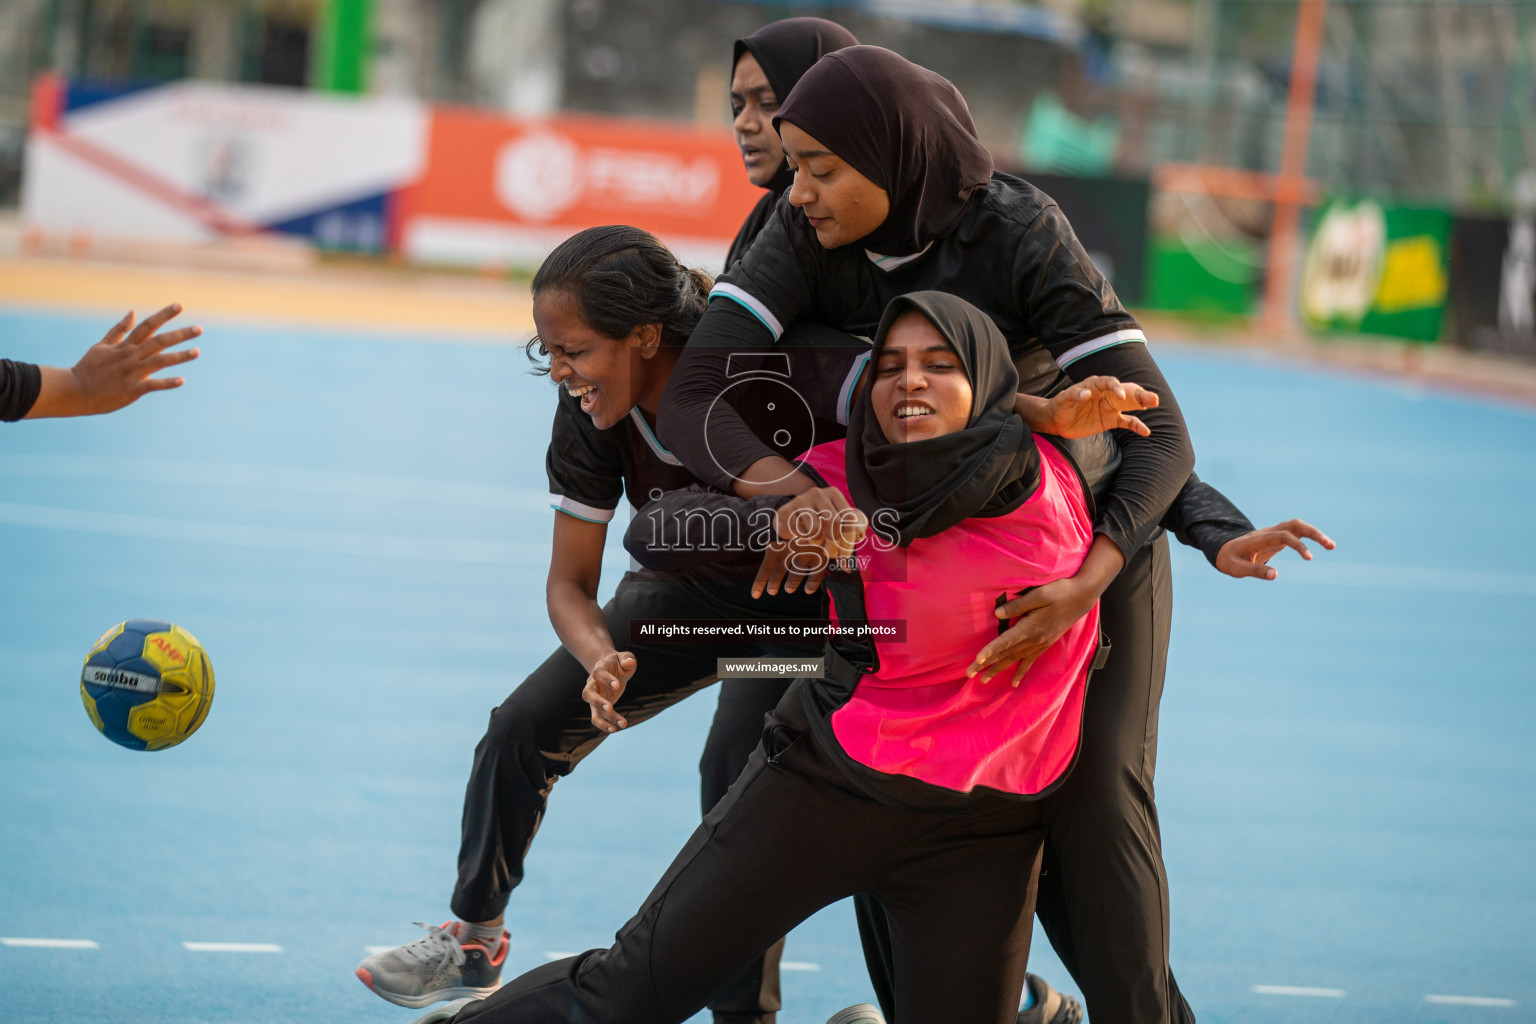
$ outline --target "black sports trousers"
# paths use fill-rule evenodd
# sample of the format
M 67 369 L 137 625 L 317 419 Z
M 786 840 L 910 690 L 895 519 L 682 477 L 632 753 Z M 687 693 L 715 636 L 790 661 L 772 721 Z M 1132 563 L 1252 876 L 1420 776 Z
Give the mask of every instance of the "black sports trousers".
M 457 918 L 478 923 L 502 915 L 512 890 L 523 880 L 525 857 L 541 821 L 550 791 L 558 778 L 569 774 L 608 735 L 592 725 L 589 706 L 581 696 L 588 673 L 563 647 L 555 652 L 492 713 L 486 733 L 476 748 L 464 803 L 457 883 L 450 903 Z M 763 619 L 771 606 L 741 608 L 722 597 L 723 587 L 705 587 L 628 572 L 603 610 L 617 649 L 634 652 L 638 665 L 617 705 L 632 728 L 716 681 L 717 658 L 802 654 L 806 651 L 760 645 L 673 642 L 635 643 L 630 641 L 630 619 Z M 790 680 L 744 679 L 723 681 L 719 703 L 701 762 L 701 802 L 706 812 L 723 797 L 761 739 L 765 717 L 790 685 Z M 778 971 L 782 932 L 755 963 L 744 963 L 742 973 L 709 1004 L 720 1024 L 771 1024 L 781 1006 Z M 802 608 L 799 617 L 817 617 Z
M 1123 569 L 1100 601 L 1101 628 L 1113 646 L 1106 665 L 1092 675 L 1086 698 L 1081 750 L 1066 783 L 1043 800 L 1046 840 L 1036 911 L 1054 949 L 1084 994 L 1090 1019 L 1118 1024 L 1194 1024 L 1194 1014 L 1179 991 L 1168 964 L 1169 900 L 1154 793 L 1158 717 L 1171 625 L 1172 589 L 1166 537 L 1143 547 Z M 878 902 L 860 897 L 855 904 L 867 962 L 880 1003 L 891 1024 L 911 1024 L 893 1000 L 893 969 L 888 926 Z
M 455 1024 L 674 1024 L 687 1020 L 754 956 L 817 910 L 857 892 L 872 892 L 886 909 L 895 966 L 894 1005 L 907 1024 L 1012 1024 L 1022 989 L 1031 933 L 1034 881 L 1043 840 L 1040 804 L 989 794 L 975 794 L 962 810 L 917 810 L 877 800 L 850 782 L 810 730 L 797 688 L 791 690 L 769 718 L 761 744 L 725 798 L 709 813 L 634 917 L 618 933 L 613 946 L 540 966 L 458 1012 Z

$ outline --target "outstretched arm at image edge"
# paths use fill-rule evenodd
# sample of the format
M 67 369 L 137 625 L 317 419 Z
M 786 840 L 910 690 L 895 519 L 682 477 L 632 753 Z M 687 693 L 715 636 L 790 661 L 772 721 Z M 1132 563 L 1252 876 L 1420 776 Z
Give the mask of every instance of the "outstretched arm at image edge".
M 32 408 L 40 392 L 42 375 L 40 367 L 33 364 L 0 358 L 0 421 L 15 422 L 25 418 Z

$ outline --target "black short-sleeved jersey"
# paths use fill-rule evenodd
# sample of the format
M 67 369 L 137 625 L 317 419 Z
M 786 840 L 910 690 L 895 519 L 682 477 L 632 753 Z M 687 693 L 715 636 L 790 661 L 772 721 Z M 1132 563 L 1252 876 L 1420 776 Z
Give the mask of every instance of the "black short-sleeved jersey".
M 41 381 L 41 372 L 38 366 L 29 363 L 0 359 L 0 421 L 16 421 L 25 417 L 35 403 L 40 391 Z
M 780 194 L 767 190 L 744 221 L 727 254 L 724 266 L 727 270 L 743 256 L 766 224 L 771 216 Z
M 738 350 L 729 354 L 728 382 L 721 396 L 770 450 L 790 460 L 817 444 L 843 435 L 854 389 L 869 359 L 869 342 L 810 323 L 797 324 L 772 350 Z M 622 422 L 609 430 L 598 430 L 576 400 L 561 387 L 546 462 L 553 508 L 593 522 L 609 522 L 624 495 L 636 509 L 667 491 L 702 482 L 658 441 L 653 425 L 637 407 Z

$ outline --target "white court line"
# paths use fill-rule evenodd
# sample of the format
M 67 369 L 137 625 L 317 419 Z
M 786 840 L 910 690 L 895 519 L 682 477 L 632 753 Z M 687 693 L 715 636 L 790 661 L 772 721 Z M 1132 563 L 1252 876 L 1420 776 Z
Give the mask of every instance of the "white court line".
M 1475 1006 L 1484 1007 L 1513 1007 L 1517 1005 L 1515 1000 L 1506 998 L 1450 995 L 1436 995 L 1432 994 L 1424 996 L 1424 1001 L 1431 1004 Z
M 0 502 L 0 524 L 106 535 L 273 550 L 383 558 L 483 564 L 547 565 L 550 557 L 548 544 L 419 538 L 270 527 L 156 517 Z
M 815 972 L 822 970 L 818 963 L 797 961 L 781 961 L 779 966 L 781 970 L 788 971 Z M 543 955 L 549 961 L 559 960 L 577 955 L 576 953 L 565 951 L 545 951 Z
M 1536 597 L 1536 575 L 1476 570 L 1448 569 L 1341 562 L 1333 561 L 1326 553 L 1307 563 L 1288 561 L 1278 566 L 1280 575 L 1275 583 L 1439 593 L 1453 593 L 1505 597 Z M 1198 569 L 1192 560 L 1178 575 L 1210 575 L 1202 568 Z
M 181 943 L 186 950 L 197 952 L 261 953 L 282 953 L 283 949 L 280 945 L 269 943 L 209 942 L 185 941 Z
M 62 939 L 40 938 L 5 937 L 0 939 L 0 943 L 7 947 L 31 948 L 70 949 L 100 949 L 99 944 L 93 940 L 83 939 Z
M 1273 985 L 1252 985 L 1252 991 L 1258 994 L 1309 997 L 1334 998 L 1344 998 L 1347 993 L 1342 989 Z
M 0 453 L 0 476 L 97 481 L 118 480 L 139 483 L 181 485 L 200 488 L 218 486 L 377 500 L 422 502 L 545 514 L 548 510 L 547 489 L 336 470 L 320 470 L 187 460 L 142 459 L 52 454 Z
M 383 945 L 366 945 L 364 948 L 367 953 L 371 955 L 386 952 L 398 947 Z

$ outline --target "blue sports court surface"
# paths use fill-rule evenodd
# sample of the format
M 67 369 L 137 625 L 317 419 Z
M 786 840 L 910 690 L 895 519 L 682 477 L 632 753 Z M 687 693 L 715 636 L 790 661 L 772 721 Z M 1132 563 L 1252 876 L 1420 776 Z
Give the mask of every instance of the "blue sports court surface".
M 369 948 L 417 937 L 411 922 L 447 919 L 463 783 L 487 714 L 555 644 L 542 602 L 551 525 L 542 466 L 553 396 L 516 347 L 209 322 L 188 386 L 109 417 L 0 426 L 0 680 L 0 1019 L 19 1021 L 403 1024 L 420 1013 L 381 1002 L 351 975 Z M 1263 525 L 1299 514 L 1331 533 L 1340 547 L 1310 563 L 1282 554 L 1277 583 L 1222 578 L 1188 549 L 1175 556 L 1177 610 L 1162 721 L 1158 791 L 1172 893 L 1174 970 L 1203 1022 L 1536 1022 L 1536 460 L 1533 410 L 1231 354 L 1166 345 L 1157 350 L 1192 426 L 1202 472 Z M 714 703 L 709 692 L 608 743 L 559 786 L 509 915 L 514 973 L 558 953 L 607 945 L 698 820 L 696 763 Z M 217 700 L 201 732 L 170 752 L 132 754 L 97 735 L 77 695 L 82 658 L 103 629 L 133 616 L 173 620 L 204 642 L 217 672 Z M 781 1024 L 820 1024 L 838 1007 L 870 997 L 848 906 L 833 906 L 789 937 Z M 0 355 L 66 365 L 102 333 L 110 318 L 0 312 Z M 1038 933 L 1032 969 L 1073 989 Z M 604 587 L 610 591 L 624 563 L 612 548 Z

